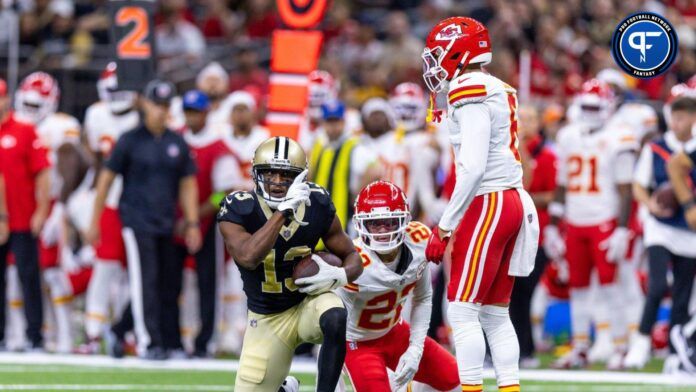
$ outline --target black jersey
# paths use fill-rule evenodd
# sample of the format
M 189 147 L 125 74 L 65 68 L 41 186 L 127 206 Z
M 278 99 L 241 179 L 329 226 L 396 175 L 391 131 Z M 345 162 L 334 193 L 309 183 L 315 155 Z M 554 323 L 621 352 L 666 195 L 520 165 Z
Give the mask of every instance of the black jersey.
M 301 205 L 296 216 L 309 225 L 301 226 L 293 220 L 288 220 L 281 230 L 276 242 L 262 264 L 252 271 L 239 266 L 249 309 L 255 313 L 264 314 L 280 313 L 300 303 L 307 295 L 300 292 L 293 282 L 292 276 L 294 265 L 307 255 L 311 254 L 319 240 L 327 233 L 335 216 L 335 208 L 327 191 L 316 184 L 309 183 L 311 206 Z M 238 191 L 230 194 L 221 202 L 218 217 L 218 222 L 231 222 L 243 226 L 248 233 L 254 233 L 265 224 L 273 212 L 263 199 L 253 192 Z

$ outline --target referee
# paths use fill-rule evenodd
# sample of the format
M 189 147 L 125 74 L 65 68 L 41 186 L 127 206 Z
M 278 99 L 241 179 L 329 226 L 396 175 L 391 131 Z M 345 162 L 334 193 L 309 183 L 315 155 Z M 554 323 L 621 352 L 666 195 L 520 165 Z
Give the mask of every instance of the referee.
M 109 188 L 118 173 L 123 176 L 123 190 L 119 205 L 119 214 L 123 224 L 123 236 L 127 254 L 131 293 L 131 302 L 136 336 L 138 341 L 138 353 L 148 359 L 166 359 L 170 352 L 182 350 L 179 328 L 179 317 L 178 300 L 182 283 L 183 261 L 177 254 L 174 238 L 174 229 L 178 201 L 181 207 L 184 223 L 184 238 L 189 252 L 194 253 L 201 247 L 201 235 L 199 227 L 197 187 L 195 176 L 196 168 L 187 145 L 181 136 L 168 129 L 166 125 L 169 105 L 175 92 L 173 84 L 154 79 L 146 87 L 138 102 L 143 124 L 121 136 L 99 176 L 92 223 L 88 239 L 92 241 L 98 238 L 99 220 Z

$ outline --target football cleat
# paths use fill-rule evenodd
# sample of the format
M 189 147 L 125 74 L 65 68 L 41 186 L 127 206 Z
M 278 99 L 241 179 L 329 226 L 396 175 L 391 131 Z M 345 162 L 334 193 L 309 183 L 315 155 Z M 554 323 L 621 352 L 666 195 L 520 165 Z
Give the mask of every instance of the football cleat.
M 681 325 L 675 325 L 670 332 L 670 339 L 676 351 L 682 367 L 691 374 L 696 374 L 696 340 L 691 337 L 685 336 Z
M 632 341 L 627 354 L 623 362 L 623 367 L 629 369 L 642 369 L 650 359 L 651 355 L 651 341 L 650 337 L 639 334 L 634 337 Z
M 299 392 L 299 383 L 298 379 L 292 376 L 287 376 L 289 377 L 286 377 L 278 391 L 279 392 Z

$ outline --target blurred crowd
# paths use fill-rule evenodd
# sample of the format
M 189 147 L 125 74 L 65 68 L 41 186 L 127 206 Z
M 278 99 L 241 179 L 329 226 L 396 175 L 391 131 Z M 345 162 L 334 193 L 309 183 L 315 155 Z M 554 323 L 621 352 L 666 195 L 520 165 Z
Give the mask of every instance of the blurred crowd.
M 422 89 L 422 54 L 424 37 L 433 25 L 448 15 L 468 15 L 482 21 L 490 30 L 494 60 L 485 70 L 519 89 L 520 104 L 520 141 L 523 163 L 545 158 L 544 168 L 554 167 L 557 131 L 579 118 L 570 108 L 588 79 L 596 78 L 611 90 L 611 97 L 601 101 L 608 118 L 626 107 L 624 119 L 640 112 L 645 122 L 633 129 L 642 142 L 667 131 L 663 105 L 696 90 L 696 2 L 692 0 L 651 1 L 569 0 L 560 5 L 553 0 L 489 1 L 420 0 L 402 1 L 335 1 L 321 26 L 326 38 L 318 70 L 309 75 L 308 110 L 298 138 L 310 157 L 310 178 L 334 193 L 343 189 L 346 205 L 362 186 L 377 178 L 389 179 L 403 188 L 412 201 L 414 217 L 436 225 L 453 187 L 453 165 L 445 130 L 437 124 L 437 111 L 428 111 L 429 99 Z M 34 124 L 53 161 L 60 158 L 52 170 L 48 161 L 37 163 L 36 171 L 49 170 L 52 181 L 36 185 L 49 192 L 42 215 L 22 229 L 61 249 L 41 275 L 54 309 L 46 313 L 54 326 L 44 328 L 54 351 L 100 353 L 102 341 L 115 333 L 108 326 L 121 317 L 129 303 L 118 295 L 128 283 L 125 264 L 112 266 L 96 280 L 98 264 L 109 258 L 89 247 L 91 208 L 79 208 L 94 196 L 93 178 L 108 158 L 119 136 L 146 118 L 150 110 L 132 95 L 121 93 L 111 64 L 97 83 L 100 100 L 84 113 L 56 114 L 60 98 L 58 83 L 47 74 L 31 74 L 21 85 L 15 97 L 4 97 L 9 107 L 11 98 L 17 115 Z M 180 83 L 181 93 L 147 97 L 167 109 L 166 128 L 182 135 L 193 151 L 221 140 L 235 164 L 226 164 L 227 177 L 219 174 L 211 167 L 208 180 L 209 195 L 252 187 L 250 165 L 255 147 L 270 135 L 263 125 L 270 72 L 257 44 L 268 45 L 272 30 L 280 25 L 271 0 L 228 1 L 220 0 L 163 0 L 155 17 L 160 71 L 185 65 L 199 70 L 194 80 Z M 109 43 L 106 1 L 19 0 L 21 42 L 43 53 L 71 53 L 60 61 L 63 68 L 91 61 L 96 45 Z M 189 256 L 184 270 L 180 343 L 170 347 L 175 355 L 186 351 L 204 357 L 215 351 L 239 352 L 245 321 L 241 285 L 234 263 L 228 262 L 218 276 L 220 308 L 214 312 L 198 309 L 195 263 Z M 673 67 L 665 74 L 649 80 L 632 79 L 615 69 L 608 44 L 615 27 L 623 17 L 640 9 L 662 14 L 676 27 L 681 51 Z M 539 271 L 542 291 L 531 304 L 536 282 L 521 295 L 529 297 L 514 322 L 530 324 L 521 335 L 523 360 L 535 366 L 534 350 L 549 349 L 542 322 L 548 301 L 568 298 L 566 265 L 553 263 Z M 8 269 L 8 331 L 5 344 L 12 349 L 24 349 L 23 325 L 38 322 L 29 313 L 22 315 L 22 297 L 36 299 L 17 283 L 29 278 L 13 267 Z M 550 181 L 530 180 L 538 165 L 525 165 L 526 185 L 539 193 L 539 205 L 545 209 L 556 186 L 553 171 L 541 174 Z M 208 60 L 206 47 L 224 42 L 236 48 L 230 68 Z M 83 292 L 87 292 L 84 316 L 84 329 L 76 336 L 69 305 Z M 431 334 L 446 345 L 448 334 L 441 308 L 435 306 Z M 217 317 L 217 332 L 198 342 L 196 333 L 208 317 Z M 342 146 L 350 146 L 361 159 L 334 165 Z M 35 324 L 29 347 L 44 346 Z M 340 211 L 346 231 L 351 232 L 349 207 Z M 200 201 L 200 215 L 213 213 L 206 197 Z M 81 176 L 67 181 L 63 174 L 79 167 Z M 332 177 L 349 178 L 349 184 L 339 189 Z M 436 286 L 443 287 L 447 276 L 438 270 Z M 78 145 L 76 152 L 60 151 L 65 143 Z M 606 362 L 613 353 L 605 349 L 598 358 Z M 14 258 L 29 257 L 13 249 Z M 625 104 L 640 102 L 640 110 Z M 634 368 L 646 364 L 642 356 Z M 347 172 L 333 172 L 337 165 Z

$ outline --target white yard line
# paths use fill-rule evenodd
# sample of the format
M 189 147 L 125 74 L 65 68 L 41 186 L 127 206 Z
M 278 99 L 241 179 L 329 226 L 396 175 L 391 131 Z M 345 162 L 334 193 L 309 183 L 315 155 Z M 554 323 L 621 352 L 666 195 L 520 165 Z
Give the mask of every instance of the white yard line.
M 17 372 L 42 372 L 45 365 L 48 372 L 61 372 L 59 365 L 83 367 L 74 372 L 88 372 L 90 368 L 96 371 L 110 369 L 132 369 L 141 371 L 156 370 L 160 371 L 173 370 L 206 371 L 237 371 L 239 362 L 235 360 L 171 360 L 159 362 L 144 360 L 132 357 L 117 360 L 106 356 L 63 355 L 24 353 L 0 353 L 0 366 L 0 373 Z M 634 384 L 667 385 L 681 386 L 692 385 L 696 386 L 696 377 L 643 373 L 588 371 L 536 370 L 521 370 L 521 379 L 541 381 Z M 316 373 L 316 363 L 312 360 L 294 360 L 290 372 L 299 373 Z M 484 373 L 485 379 L 494 379 L 495 375 L 493 369 L 485 369 Z
M 128 384 L 106 384 L 102 385 L 98 384 L 92 385 L 78 384 L 43 385 L 35 384 L 15 384 L 6 386 L 0 385 L 0 390 L 10 390 L 14 391 L 21 390 L 36 390 L 59 391 L 75 391 L 79 390 L 98 391 L 193 391 L 231 391 L 231 386 L 227 385 L 150 385 Z

